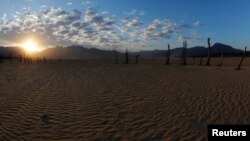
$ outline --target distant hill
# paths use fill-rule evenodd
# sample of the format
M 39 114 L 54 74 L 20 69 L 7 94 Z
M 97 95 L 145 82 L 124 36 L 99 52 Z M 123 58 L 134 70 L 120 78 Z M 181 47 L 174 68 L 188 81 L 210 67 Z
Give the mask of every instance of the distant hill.
M 211 55 L 213 56 L 217 56 L 221 54 L 221 50 L 223 49 L 224 55 L 227 56 L 237 56 L 242 53 L 242 50 L 236 49 L 231 46 L 219 43 L 215 43 L 211 48 Z M 207 55 L 207 48 L 203 46 L 198 46 L 194 47 L 188 48 L 187 52 L 189 57 L 196 56 L 202 56 Z M 155 50 L 151 51 L 142 51 L 140 52 L 141 56 L 148 57 L 164 57 L 166 53 L 166 50 Z M 171 56 L 174 57 L 180 57 L 182 53 L 182 47 L 177 48 L 171 49 Z
M 104 58 L 105 59 L 109 59 L 114 58 L 115 53 L 116 54 L 120 54 L 119 52 L 115 51 L 109 51 L 101 50 L 94 48 L 90 48 L 90 49 L 82 47 L 83 46 L 70 46 L 68 47 L 59 47 L 51 48 L 47 49 L 40 53 L 40 56 L 44 56 L 48 58 L 52 58 L 57 59 L 57 58 L 68 59 L 100 59 Z
M 240 54 L 240 55 L 242 54 L 242 50 L 236 49 L 231 46 L 222 44 L 221 43 L 217 43 L 213 45 L 212 50 L 213 55 L 217 55 L 220 54 L 222 48 L 224 53 L 224 54 L 228 56 Z
M 123 53 L 117 52 L 118 51 L 102 50 L 94 48 L 87 48 L 80 46 L 70 46 L 68 47 L 59 47 L 49 48 L 41 52 L 34 55 L 34 56 L 39 57 L 44 57 L 52 59 L 60 59 L 58 58 L 65 59 L 110 59 L 114 58 L 115 54 L 119 54 L 119 57 L 123 57 Z M 243 50 L 236 49 L 231 46 L 219 43 L 215 43 L 211 48 L 211 55 L 214 56 L 219 56 L 223 48 L 224 54 L 226 56 L 236 56 L 241 55 L 242 51 Z M 13 56 L 17 56 L 24 55 L 24 51 L 22 48 L 16 47 L 0 47 L 0 56 L 4 57 Z M 139 52 L 141 57 L 146 58 L 164 57 L 166 53 L 166 50 L 153 50 L 149 51 L 141 51 Z M 189 57 L 198 56 L 202 56 L 207 55 L 207 48 L 202 46 L 198 46 L 194 47 L 188 48 L 188 55 Z M 178 48 L 171 49 L 171 56 L 174 57 L 180 57 L 182 52 L 182 48 L 180 47 Z M 134 53 L 130 53 L 132 56 L 136 54 Z
M 24 50 L 22 48 L 18 47 L 0 47 L 0 56 L 3 57 L 7 57 L 11 56 L 16 57 L 21 55 L 24 54 Z

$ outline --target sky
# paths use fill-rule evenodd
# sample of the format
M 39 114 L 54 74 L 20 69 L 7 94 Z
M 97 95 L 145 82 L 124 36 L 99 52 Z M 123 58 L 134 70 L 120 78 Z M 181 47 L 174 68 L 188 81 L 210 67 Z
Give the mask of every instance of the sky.
M 207 38 L 210 37 L 213 44 L 218 42 L 230 45 L 236 48 L 242 49 L 246 46 L 250 46 L 250 1 L 246 0 L 152 0 L 1 0 L 0 9 L 0 45 L 20 45 L 24 40 L 33 39 L 43 48 L 58 46 L 81 45 L 87 47 L 93 47 L 101 49 L 124 50 L 127 48 L 131 50 L 143 50 L 166 49 L 168 42 L 173 48 L 182 46 L 182 41 L 187 40 L 189 47 L 194 46 L 207 46 Z

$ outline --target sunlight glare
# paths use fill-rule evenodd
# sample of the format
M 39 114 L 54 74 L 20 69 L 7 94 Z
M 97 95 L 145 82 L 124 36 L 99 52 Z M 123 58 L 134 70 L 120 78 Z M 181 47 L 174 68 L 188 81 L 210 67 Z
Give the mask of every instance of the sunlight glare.
M 31 40 L 26 40 L 28 41 L 24 42 L 23 47 L 27 52 L 39 52 L 40 50 L 36 42 L 35 41 L 30 39 Z

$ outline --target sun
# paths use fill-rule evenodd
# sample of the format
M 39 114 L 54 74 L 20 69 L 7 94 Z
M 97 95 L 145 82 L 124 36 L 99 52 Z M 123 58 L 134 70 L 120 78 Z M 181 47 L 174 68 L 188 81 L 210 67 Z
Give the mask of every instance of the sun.
M 26 41 L 25 41 L 22 46 L 26 51 L 32 53 L 33 52 L 37 52 L 41 51 L 38 46 L 37 42 L 31 39 L 30 39 Z

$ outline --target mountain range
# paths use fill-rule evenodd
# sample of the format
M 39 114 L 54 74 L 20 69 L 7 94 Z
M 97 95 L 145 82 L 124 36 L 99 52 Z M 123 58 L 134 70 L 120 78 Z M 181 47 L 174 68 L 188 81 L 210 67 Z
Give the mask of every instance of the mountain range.
M 38 57 L 45 57 L 51 59 L 59 59 L 57 58 L 66 59 L 109 59 L 114 58 L 115 54 L 119 56 L 123 57 L 123 53 L 121 53 L 117 51 L 106 50 L 102 50 L 94 48 L 86 48 L 82 46 L 70 46 L 68 47 L 58 47 L 50 48 L 46 49 L 41 52 L 34 54 L 33 55 L 33 56 Z M 224 56 L 238 56 L 242 54 L 242 50 L 236 49 L 231 46 L 220 43 L 215 43 L 211 48 L 211 55 L 214 56 L 220 56 L 222 50 L 223 50 Z M 15 56 L 19 56 L 25 54 L 25 52 L 22 48 L 18 47 L 0 47 L 0 56 L 4 57 Z M 151 51 L 130 52 L 130 55 L 134 55 L 138 53 L 139 53 L 141 57 L 146 58 L 164 57 L 166 53 L 166 50 L 149 50 Z M 203 46 L 194 46 L 196 47 L 192 47 L 188 48 L 187 53 L 189 57 L 193 57 L 204 56 L 207 54 L 207 48 Z M 171 49 L 171 56 L 174 57 L 180 57 L 182 52 L 182 47 L 177 48 Z
M 242 50 L 233 48 L 232 46 L 226 45 L 221 43 L 217 43 L 212 46 L 211 47 L 211 55 L 214 56 L 220 56 L 222 51 L 223 51 L 224 56 L 238 56 L 242 54 Z M 187 49 L 187 55 L 190 57 L 194 57 L 203 56 L 207 55 L 207 48 L 203 46 L 196 46 Z M 140 54 L 145 57 L 161 57 L 165 56 L 166 52 L 166 50 L 155 50 L 151 51 L 141 51 Z M 171 56 L 174 57 L 180 57 L 182 53 L 183 48 L 181 47 L 177 48 L 171 49 Z

